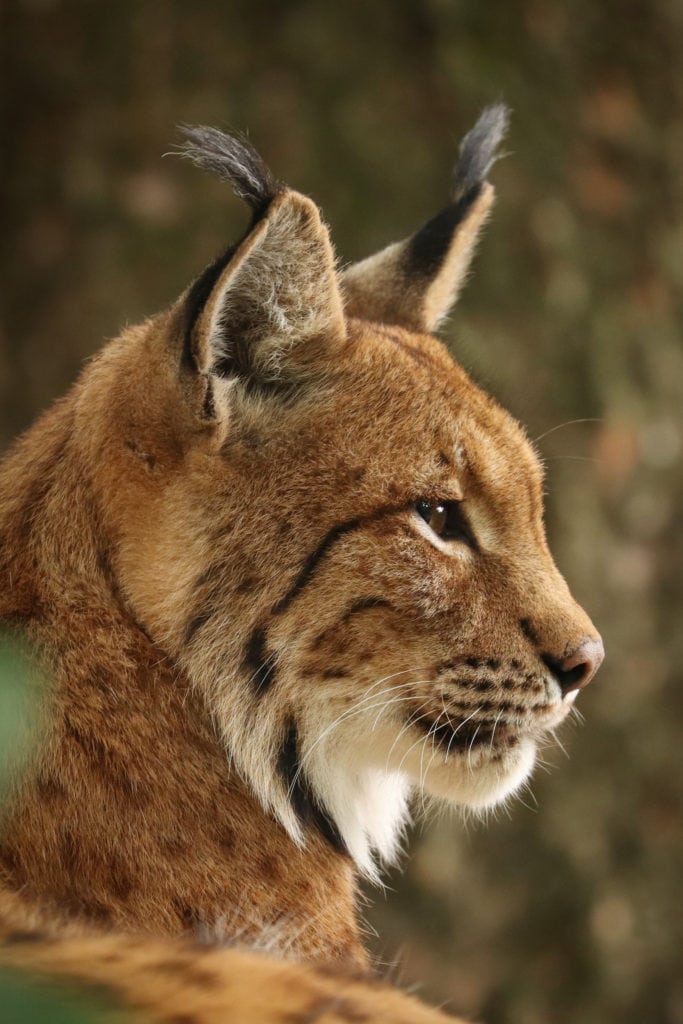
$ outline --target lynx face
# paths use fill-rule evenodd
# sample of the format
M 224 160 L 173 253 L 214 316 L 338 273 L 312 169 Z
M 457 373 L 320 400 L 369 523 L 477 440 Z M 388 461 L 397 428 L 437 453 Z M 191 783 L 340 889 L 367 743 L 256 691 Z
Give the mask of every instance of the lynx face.
M 84 385 L 101 412 L 92 433 L 104 467 L 97 487 L 117 545 L 115 570 L 123 593 L 139 623 L 183 668 L 203 694 L 234 766 L 299 844 L 314 827 L 373 875 L 374 857 L 393 858 L 412 789 L 471 808 L 493 805 L 518 787 L 532 769 L 537 742 L 566 717 L 579 688 L 589 681 L 603 658 L 601 642 L 590 620 L 575 603 L 552 560 L 544 537 L 540 465 L 520 426 L 473 383 L 430 332 L 452 305 L 493 196 L 485 177 L 504 126 L 504 112 L 488 110 L 462 145 L 452 204 L 414 236 L 337 275 L 327 233 L 311 200 L 274 183 L 257 156 L 241 143 L 205 128 L 192 131 L 187 153 L 196 161 L 229 177 L 255 210 L 253 225 L 240 245 L 210 267 L 170 311 L 127 333 L 106 350 Z

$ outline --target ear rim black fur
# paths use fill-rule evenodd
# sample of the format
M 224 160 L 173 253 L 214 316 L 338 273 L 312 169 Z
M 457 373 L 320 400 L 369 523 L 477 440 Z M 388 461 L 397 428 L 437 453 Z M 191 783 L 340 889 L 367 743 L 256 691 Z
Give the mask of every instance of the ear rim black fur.
M 342 276 L 347 315 L 401 326 L 418 331 L 434 331 L 452 307 L 465 280 L 478 238 L 493 203 L 494 191 L 487 179 L 488 172 L 500 155 L 497 151 L 508 127 L 510 110 L 501 102 L 484 109 L 473 127 L 462 140 L 453 176 L 452 201 L 411 236 L 347 268 Z
M 183 297 L 185 364 L 198 373 L 241 382 L 248 390 L 263 394 L 296 390 L 297 381 L 317 377 L 321 354 L 346 341 L 346 329 L 333 247 L 318 208 L 311 199 L 287 187 L 281 189 L 236 246 L 230 248 L 193 283 Z M 245 318 L 245 306 L 252 313 Z
M 458 159 L 452 173 L 453 186 L 451 202 L 410 237 L 406 250 L 406 272 L 430 278 L 437 273 L 447 251 L 449 243 L 481 194 L 492 166 L 503 155 L 496 152 L 506 133 L 509 123 L 509 109 L 501 102 L 484 109 L 474 125 L 460 142 Z
M 181 363 L 184 368 L 195 372 L 201 369 L 195 342 L 195 327 L 203 309 L 219 279 L 259 220 L 263 219 L 274 199 L 286 189 L 285 184 L 276 178 L 262 157 L 243 133 L 225 130 L 205 125 L 179 124 L 176 128 L 185 140 L 167 154 L 187 160 L 200 169 L 228 183 L 236 196 L 250 208 L 252 215 L 250 223 L 242 238 L 229 246 L 201 272 L 188 288 L 183 298 L 184 319 Z

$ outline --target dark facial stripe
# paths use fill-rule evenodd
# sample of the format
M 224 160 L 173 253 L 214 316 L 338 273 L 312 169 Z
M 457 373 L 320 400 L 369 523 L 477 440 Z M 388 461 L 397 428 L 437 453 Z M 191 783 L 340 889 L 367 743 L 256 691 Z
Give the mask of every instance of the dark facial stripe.
M 315 650 L 330 637 L 335 635 L 339 629 L 345 626 L 354 617 L 366 611 L 381 607 L 392 609 L 393 607 L 389 601 L 380 597 L 369 597 L 356 600 L 344 611 L 337 621 L 316 636 L 311 646 L 311 650 Z
M 198 576 L 193 585 L 193 592 L 201 591 L 208 583 L 213 583 L 219 577 L 220 573 L 224 570 L 225 566 L 223 562 L 220 561 L 216 563 L 212 563 Z
M 282 598 L 273 606 L 272 611 L 273 616 L 280 615 L 306 586 L 314 576 L 317 566 L 331 548 L 341 537 L 358 529 L 363 520 L 359 518 L 339 524 L 332 528 L 319 544 L 315 550 L 309 554 L 292 585 Z
M 365 516 L 348 520 L 331 528 L 321 541 L 305 560 L 297 576 L 285 594 L 271 609 L 271 620 L 283 613 L 313 578 L 319 564 L 338 540 L 370 523 L 405 510 L 405 505 L 383 507 Z M 269 622 L 258 626 L 252 631 L 246 645 L 243 660 L 244 667 L 250 671 L 255 684 L 256 694 L 260 696 L 267 692 L 272 686 L 275 680 L 274 666 L 267 665 L 266 648 L 267 633 Z
M 330 844 L 337 852 L 348 856 L 348 852 L 335 824 L 317 802 L 311 791 L 310 786 L 301 767 L 299 756 L 297 725 L 291 717 L 287 722 L 283 739 L 276 766 L 294 811 L 302 826 L 316 829 Z
M 211 607 L 202 610 L 189 620 L 185 630 L 184 641 L 186 645 L 192 641 L 198 631 L 212 618 L 215 613 L 215 609 Z
M 344 621 L 347 622 L 354 616 L 364 611 L 375 608 L 381 607 L 392 608 L 391 603 L 386 599 L 379 597 L 369 597 L 356 600 L 344 614 Z
M 251 632 L 246 646 L 243 661 L 244 668 L 251 673 L 251 682 L 258 697 L 264 695 L 275 681 L 275 661 L 269 658 L 266 648 L 266 632 L 264 628 L 258 627 Z
M 406 509 L 405 505 L 383 507 L 363 517 L 358 517 L 336 525 L 329 531 L 316 548 L 306 559 L 294 582 L 286 593 L 272 608 L 272 615 L 281 615 L 312 579 L 319 564 L 338 540 L 350 533 L 354 532 L 370 523 L 395 514 Z
M 5 945 L 10 945 L 44 943 L 49 943 L 53 941 L 53 937 L 41 931 L 17 930 L 8 933 L 2 936 L 2 943 Z

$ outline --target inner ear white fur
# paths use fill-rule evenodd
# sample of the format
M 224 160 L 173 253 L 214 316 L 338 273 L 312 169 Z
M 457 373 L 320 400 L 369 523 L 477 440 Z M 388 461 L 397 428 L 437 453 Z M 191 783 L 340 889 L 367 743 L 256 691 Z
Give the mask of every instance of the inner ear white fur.
M 392 244 L 378 253 L 348 268 L 342 278 L 347 314 L 385 323 L 392 323 L 417 331 L 434 332 L 451 310 L 467 277 L 478 239 L 493 205 L 494 188 L 485 182 L 463 220 L 458 225 L 443 253 L 437 269 L 433 274 L 422 272 L 419 266 L 412 266 L 410 252 L 413 238 Z
M 205 369 L 233 363 L 238 373 L 272 381 L 304 371 L 342 344 L 345 338 L 344 312 L 335 269 L 335 258 L 328 234 L 315 205 L 309 198 L 287 189 L 274 198 L 262 220 L 258 221 L 221 273 L 195 324 L 195 349 L 199 354 L 198 364 Z

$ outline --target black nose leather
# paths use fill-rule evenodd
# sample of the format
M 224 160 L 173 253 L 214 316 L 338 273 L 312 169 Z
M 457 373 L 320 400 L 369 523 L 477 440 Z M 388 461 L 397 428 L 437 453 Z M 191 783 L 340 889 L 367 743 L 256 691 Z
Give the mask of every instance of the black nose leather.
M 543 655 L 543 661 L 548 666 L 559 683 L 564 696 L 571 692 L 582 688 L 588 684 L 597 672 L 604 659 L 604 646 L 600 639 L 585 638 L 571 654 L 561 659 L 556 659 L 549 655 Z

